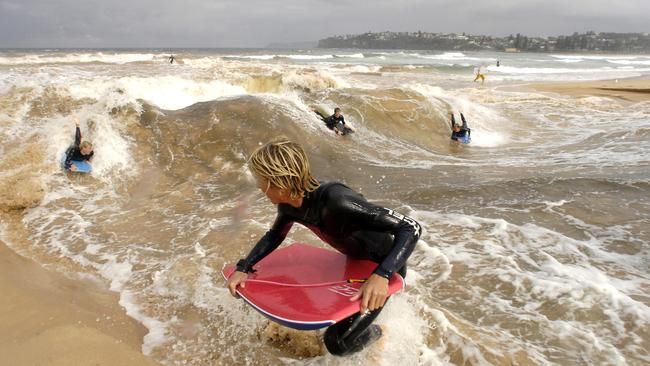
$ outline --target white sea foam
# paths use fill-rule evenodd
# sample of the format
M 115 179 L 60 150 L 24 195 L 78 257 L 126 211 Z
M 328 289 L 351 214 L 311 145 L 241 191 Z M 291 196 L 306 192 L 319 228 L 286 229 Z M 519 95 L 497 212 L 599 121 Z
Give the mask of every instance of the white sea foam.
M 218 80 L 199 81 L 173 76 L 143 78 L 139 77 L 108 78 L 78 81 L 69 86 L 70 93 L 76 98 L 97 98 L 98 96 L 112 99 L 116 102 L 110 104 L 125 104 L 133 102 L 137 99 L 143 99 L 162 108 L 171 110 L 180 109 L 199 102 L 213 100 L 220 98 L 246 94 L 244 87 L 232 85 Z
M 620 55 L 550 55 L 551 57 L 560 59 L 577 60 L 584 60 L 601 61 L 606 60 L 604 61 L 615 60 L 626 60 L 642 58 L 649 58 L 648 56 Z
M 229 58 L 247 59 L 260 60 L 270 60 L 276 57 L 276 55 L 236 55 L 232 54 L 234 55 L 227 55 L 222 57 Z
M 359 65 L 355 65 L 353 66 L 347 67 L 346 69 L 351 72 L 362 73 L 375 73 L 379 71 L 381 67 L 382 66 L 373 66 Z
M 183 65 L 196 68 L 207 69 L 217 66 L 223 63 L 222 58 L 220 57 L 201 57 L 199 58 L 182 58 Z
M 642 65 L 647 66 L 645 65 L 650 65 L 650 59 L 645 59 L 647 60 L 608 60 L 608 62 L 616 64 L 629 65 Z
M 438 60 L 445 61 L 479 61 L 482 63 L 493 62 L 497 60 L 493 58 L 484 58 L 470 57 L 460 52 L 447 52 L 442 54 L 436 55 L 431 55 L 411 54 L 413 56 L 424 59 Z
M 286 59 L 299 60 L 323 60 L 332 59 L 336 56 L 330 54 L 326 55 L 319 55 L 297 54 L 267 54 L 265 55 L 228 55 L 223 57 L 229 58 L 240 59 L 263 60 L 263 61 L 282 58 Z M 346 55 L 342 57 L 347 57 Z
M 142 352 L 146 355 L 150 354 L 155 348 L 163 344 L 168 341 L 167 331 L 169 323 L 158 320 L 143 313 L 139 305 L 140 302 L 132 291 L 126 291 L 120 292 L 120 297 L 119 304 L 125 308 L 127 315 L 135 319 L 144 325 L 149 331 L 143 338 Z
M 334 58 L 334 55 L 278 55 L 278 57 L 289 58 L 289 59 L 300 60 L 321 60 L 330 59 Z
M 334 55 L 337 57 L 344 58 L 353 58 L 360 59 L 365 58 L 364 54 L 362 53 L 356 53 L 352 54 L 338 54 Z
M 411 216 L 425 226 L 425 240 L 430 241 L 427 234 L 442 229 L 448 232 L 446 238 L 437 238 L 436 242 L 452 264 L 459 263 L 472 268 L 472 272 L 466 274 L 461 281 L 468 284 L 474 282 L 475 301 L 480 301 L 479 309 L 497 309 L 515 319 L 519 317 L 534 317 L 536 323 L 549 326 L 546 337 L 552 338 L 558 324 L 568 327 L 574 337 L 579 336 L 586 345 L 595 339 L 602 345 L 600 352 L 611 361 L 620 361 L 621 356 L 614 343 L 618 340 L 637 336 L 628 334 L 626 317 L 631 317 L 633 323 L 643 328 L 650 324 L 650 308 L 645 304 L 632 298 L 630 294 L 622 292 L 622 288 L 633 289 L 628 285 L 621 287 L 622 282 L 632 281 L 637 284 L 637 279 L 615 279 L 610 272 L 590 265 L 593 260 L 614 263 L 616 268 L 624 269 L 626 273 L 635 273 L 635 268 L 626 266 L 624 256 L 614 259 L 610 253 L 594 252 L 598 241 L 593 239 L 582 241 L 569 238 L 559 233 L 533 224 L 517 225 L 498 219 L 490 219 L 471 216 L 419 211 Z M 547 322 L 545 313 L 540 309 L 543 301 L 556 301 L 558 300 L 575 311 L 595 306 L 602 307 L 606 317 L 598 326 L 573 321 L 572 315 L 568 314 L 553 322 Z M 496 276 L 515 286 L 515 294 L 507 297 L 514 297 L 528 305 L 522 308 L 514 305 L 506 299 L 499 300 L 499 291 L 493 291 L 488 299 L 480 295 L 480 277 Z M 599 332 L 604 323 L 608 324 L 609 332 Z M 608 333 L 618 328 L 615 334 Z M 473 223 L 469 228 L 467 222 Z
M 168 56 L 162 56 L 149 53 L 144 54 L 132 53 L 119 53 L 107 54 L 102 52 L 90 53 L 81 53 L 75 52 L 68 54 L 57 53 L 37 54 L 32 54 L 20 56 L 0 57 L 0 65 L 19 65 L 42 64 L 46 64 L 85 63 L 90 63 L 95 62 L 121 64 L 133 62 L 139 62 L 152 61 Z

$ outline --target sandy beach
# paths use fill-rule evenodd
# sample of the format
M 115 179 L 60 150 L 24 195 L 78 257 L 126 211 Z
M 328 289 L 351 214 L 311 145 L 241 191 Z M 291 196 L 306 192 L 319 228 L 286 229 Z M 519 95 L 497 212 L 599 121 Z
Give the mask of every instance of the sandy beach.
M 529 87 L 539 91 L 579 97 L 592 96 L 615 98 L 623 101 L 636 103 L 637 102 L 650 101 L 650 79 L 645 78 L 643 79 L 629 79 L 577 82 L 564 82 L 552 83 L 530 84 Z
M 34 262 L 16 254 L 0 241 L 0 327 L 0 352 L 2 365 L 159 365 L 141 353 L 142 338 L 148 331 L 133 319 L 129 318 L 118 304 L 118 295 L 85 280 L 71 280 L 58 273 L 43 268 Z

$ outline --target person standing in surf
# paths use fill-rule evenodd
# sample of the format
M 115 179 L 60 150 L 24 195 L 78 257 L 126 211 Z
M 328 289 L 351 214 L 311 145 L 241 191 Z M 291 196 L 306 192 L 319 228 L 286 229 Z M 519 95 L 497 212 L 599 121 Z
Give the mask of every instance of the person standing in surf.
M 73 161 L 86 161 L 90 163 L 94 155 L 92 143 L 85 141 L 81 142 L 81 138 L 82 138 L 78 120 L 79 119 L 75 118 L 76 129 L 75 134 L 75 139 L 74 144 L 69 147 L 66 151 L 66 157 L 64 163 L 64 168 L 73 172 L 77 171 L 77 167 L 74 165 Z
M 475 77 L 474 82 L 478 81 L 479 79 L 481 80 L 481 84 L 484 84 L 485 80 L 485 73 L 481 71 L 482 66 L 478 66 L 474 71 L 475 71 Z
M 389 209 L 370 203 L 360 194 L 340 182 L 320 182 L 312 175 L 306 154 L 301 146 L 283 137 L 259 147 L 252 155 L 248 163 L 259 188 L 277 208 L 277 216 L 271 228 L 257 243 L 246 258 L 237 263 L 235 272 L 229 277 L 226 285 L 233 296 L 237 296 L 236 290 L 238 286 L 244 287 L 248 274 L 254 271 L 253 266 L 278 247 L 283 241 L 294 223 L 298 223 L 308 228 L 324 241 L 340 252 L 355 259 L 368 259 L 378 264 L 376 268 L 351 301 L 361 300 L 359 312 L 329 327 L 324 334 L 325 346 L 331 354 L 341 356 L 357 352 L 381 336 L 381 327 L 372 323 L 381 311 L 387 299 L 389 278 L 396 272 L 404 277 L 406 273 L 406 261 L 413 251 L 421 233 L 421 226 L 414 220 Z

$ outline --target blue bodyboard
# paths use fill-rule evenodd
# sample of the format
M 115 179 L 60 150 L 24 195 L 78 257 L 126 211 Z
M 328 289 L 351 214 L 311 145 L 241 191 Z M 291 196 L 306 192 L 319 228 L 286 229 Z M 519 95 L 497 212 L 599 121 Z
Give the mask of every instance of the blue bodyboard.
M 71 160 L 71 164 L 76 166 L 76 172 L 81 173 L 89 173 L 92 171 L 92 167 L 87 161 L 83 161 Z M 64 165 L 65 161 L 65 156 L 64 156 L 61 162 L 61 167 L 66 170 Z

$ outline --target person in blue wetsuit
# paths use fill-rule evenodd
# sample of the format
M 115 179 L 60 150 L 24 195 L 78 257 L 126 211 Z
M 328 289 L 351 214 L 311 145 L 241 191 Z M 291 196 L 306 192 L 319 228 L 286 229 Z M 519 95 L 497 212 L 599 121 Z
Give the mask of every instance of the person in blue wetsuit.
M 81 141 L 82 136 L 79 125 L 79 121 L 75 119 L 76 128 L 74 144 L 69 147 L 66 151 L 66 157 L 64 163 L 64 168 L 73 172 L 77 170 L 77 168 L 72 161 L 86 161 L 90 163 L 94 155 L 93 146 L 91 142 L 85 141 Z
M 237 263 L 236 270 L 228 279 L 227 286 L 234 297 L 238 286 L 244 287 L 247 274 L 254 271 L 253 266 L 279 246 L 283 241 L 294 223 L 298 223 L 308 228 L 324 241 L 343 254 L 358 259 L 368 259 L 378 264 L 376 268 L 351 301 L 361 299 L 360 312 L 329 327 L 324 334 L 325 347 L 334 355 L 346 355 L 360 350 L 381 336 L 381 327 L 371 324 L 378 315 L 387 300 L 389 278 L 395 273 L 406 276 L 406 261 L 413 251 L 421 233 L 421 226 L 414 220 L 389 209 L 370 203 L 359 193 L 339 182 L 319 182 L 312 175 L 306 154 L 299 144 L 282 138 L 263 145 L 252 154 L 249 165 L 259 188 L 277 208 L 277 216 L 269 231 L 261 238 L 246 257 Z
M 453 112 L 449 112 L 451 119 L 451 127 L 452 129 L 451 140 L 460 142 L 461 141 L 468 141 L 471 135 L 471 130 L 468 126 L 467 122 L 462 112 L 460 114 L 462 122 L 462 125 L 460 126 L 456 123 Z

